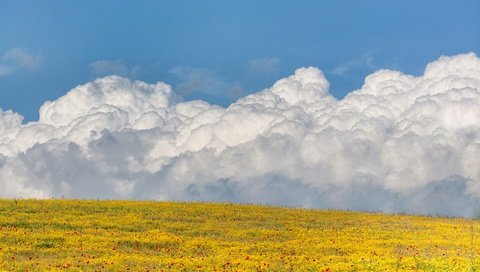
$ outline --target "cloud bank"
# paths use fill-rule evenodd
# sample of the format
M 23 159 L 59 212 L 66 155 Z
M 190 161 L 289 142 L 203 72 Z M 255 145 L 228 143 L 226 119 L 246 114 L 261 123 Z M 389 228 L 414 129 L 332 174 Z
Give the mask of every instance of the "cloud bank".
M 312 67 L 297 69 L 293 75 L 278 81 L 270 88 L 244 97 L 226 108 L 199 101 L 184 102 L 166 83 L 149 84 L 116 76 L 105 77 L 77 87 L 55 101 L 45 102 L 41 108 L 39 121 L 22 125 L 22 116 L 11 111 L 0 110 L 0 197 L 128 198 L 133 199 L 229 201 L 310 207 L 467 216 L 477 216 L 480 211 L 480 60 L 474 53 L 441 58 L 427 65 L 424 74 L 418 77 L 388 70 L 380 70 L 366 77 L 364 85 L 339 101 L 329 94 L 329 83 L 320 70 Z

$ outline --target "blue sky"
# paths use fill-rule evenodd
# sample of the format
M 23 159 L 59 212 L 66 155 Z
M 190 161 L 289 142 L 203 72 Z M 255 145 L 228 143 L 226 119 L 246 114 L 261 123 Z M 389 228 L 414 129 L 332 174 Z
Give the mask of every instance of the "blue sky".
M 5 0 L 0 2 L 0 109 L 11 109 L 24 115 L 27 120 L 37 120 L 39 107 L 44 101 L 56 99 L 75 86 L 105 75 L 116 74 L 149 82 L 163 81 L 172 85 L 185 99 L 201 99 L 224 106 L 244 95 L 270 86 L 277 80 L 292 73 L 297 67 L 316 66 L 323 70 L 331 84 L 331 93 L 340 98 L 350 91 L 361 86 L 366 75 L 380 68 L 394 69 L 417 75 L 421 73 L 427 63 L 443 55 L 471 52 L 480 53 L 480 1 L 235 1 L 35 1 Z

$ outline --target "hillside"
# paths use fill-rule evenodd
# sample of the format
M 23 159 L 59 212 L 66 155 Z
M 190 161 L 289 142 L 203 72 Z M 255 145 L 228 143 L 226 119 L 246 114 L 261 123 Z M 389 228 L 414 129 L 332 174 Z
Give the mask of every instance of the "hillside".
M 29 271 L 61 270 L 80 271 L 255 271 L 361 271 L 395 270 L 404 271 L 416 270 L 427 271 L 467 271 L 480 266 L 480 246 L 476 245 L 480 238 L 480 221 L 457 218 L 443 218 L 322 210 L 310 210 L 250 205 L 200 203 L 187 203 L 130 201 L 38 200 L 0 200 L 0 270 Z

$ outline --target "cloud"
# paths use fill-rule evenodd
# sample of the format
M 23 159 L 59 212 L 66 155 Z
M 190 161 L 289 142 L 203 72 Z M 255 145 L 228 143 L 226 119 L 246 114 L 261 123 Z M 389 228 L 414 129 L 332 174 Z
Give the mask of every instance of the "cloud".
M 39 121 L 22 124 L 22 116 L 10 111 L 0 111 L 0 197 L 53 197 L 231 201 L 309 207 L 466 216 L 479 215 L 480 204 L 480 60 L 474 53 L 441 58 L 427 65 L 423 75 L 417 77 L 392 70 L 380 70 L 366 77 L 364 85 L 339 100 L 329 94 L 329 83 L 318 68 L 299 68 L 293 75 L 279 80 L 270 88 L 241 98 L 226 109 L 203 101 L 183 101 L 170 86 L 162 82 L 151 84 L 115 76 L 104 77 L 74 88 L 58 100 L 45 102 L 41 108 Z M 179 76 L 190 78 L 192 71 L 178 70 Z M 201 81 L 202 72 L 196 72 Z
M 224 90 L 225 86 L 224 80 L 220 80 L 218 75 L 213 71 L 209 69 L 199 68 L 193 68 L 186 66 L 180 66 L 174 68 L 170 70 L 170 73 L 177 77 L 181 81 L 176 86 L 176 90 L 181 94 L 190 94 L 196 92 L 206 93 L 211 94 L 218 94 L 220 90 Z
M 354 69 L 363 68 L 367 68 L 371 70 L 373 70 L 377 69 L 377 67 L 374 63 L 374 59 L 372 55 L 372 52 L 367 52 L 356 59 L 335 67 L 330 72 L 335 75 L 339 76 L 343 76 L 347 74 L 349 72 Z
M 3 55 L 0 59 L 0 76 L 10 75 L 18 71 L 24 70 L 31 71 L 35 70 L 41 65 L 42 59 L 41 55 L 38 54 L 36 55 L 31 54 L 24 49 L 20 48 L 12 48 L 3 54 Z
M 272 58 L 262 58 L 254 59 L 249 61 L 249 70 L 251 73 L 260 74 L 269 74 L 276 73 L 278 70 L 280 61 L 278 58 L 274 57 Z
M 233 82 L 229 82 L 215 71 L 210 69 L 202 68 L 194 68 L 187 66 L 179 66 L 168 71 L 180 81 L 175 86 L 176 92 L 181 95 L 188 96 L 197 93 L 209 95 L 233 98 L 238 98 L 244 91 L 240 84 Z
M 119 60 L 114 61 L 104 60 L 101 60 L 93 62 L 90 65 L 91 68 L 93 73 L 98 74 L 111 74 L 122 75 L 127 73 L 127 69 L 123 61 Z
M 6 66 L 2 64 L 0 64 L 0 76 L 10 75 L 12 73 L 12 69 L 7 66 Z
M 116 75 L 123 76 L 131 78 L 136 78 L 142 69 L 137 65 L 130 69 L 122 60 L 99 60 L 94 62 L 90 63 L 90 67 L 91 69 L 92 75 L 96 77 L 101 76 Z

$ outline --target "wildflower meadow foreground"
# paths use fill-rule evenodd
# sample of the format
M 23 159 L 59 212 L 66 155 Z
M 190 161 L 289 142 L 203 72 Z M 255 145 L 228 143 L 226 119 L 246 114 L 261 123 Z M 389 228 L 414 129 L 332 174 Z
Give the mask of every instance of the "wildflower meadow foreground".
M 480 225 L 478 220 L 401 215 L 394 215 L 326 210 L 312 210 L 251 205 L 136 201 L 37 200 L 0 200 L 0 271 L 56 271 L 60 270 L 79 271 L 473 271 L 480 267 L 479 254 Z

